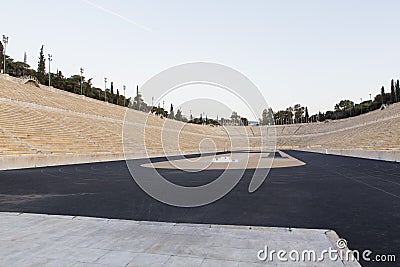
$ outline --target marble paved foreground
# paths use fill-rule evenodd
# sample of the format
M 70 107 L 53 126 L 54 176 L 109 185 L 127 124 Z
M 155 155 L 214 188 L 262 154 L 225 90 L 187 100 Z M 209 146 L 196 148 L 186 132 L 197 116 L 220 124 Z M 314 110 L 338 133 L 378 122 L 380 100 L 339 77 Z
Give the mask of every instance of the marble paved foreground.
M 0 266 L 359 266 L 358 262 L 332 261 L 327 257 L 323 262 L 305 261 L 295 262 L 290 260 L 286 261 L 278 261 L 275 255 L 273 260 L 262 261 L 258 259 L 257 253 L 267 246 L 269 251 L 282 249 L 287 251 L 298 250 L 300 253 L 305 250 L 315 250 L 318 256 L 321 251 L 331 248 L 336 249 L 336 242 L 338 237 L 334 231 L 328 230 L 296 229 L 264 227 L 234 226 L 226 226 L 202 224 L 188 224 L 121 220 L 81 217 L 33 214 L 5 213 L 0 213 Z

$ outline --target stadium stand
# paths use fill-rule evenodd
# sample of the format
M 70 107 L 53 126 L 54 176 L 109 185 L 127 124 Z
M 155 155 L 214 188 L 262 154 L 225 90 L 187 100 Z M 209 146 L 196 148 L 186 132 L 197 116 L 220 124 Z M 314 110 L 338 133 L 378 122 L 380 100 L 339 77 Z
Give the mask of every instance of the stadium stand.
M 42 85 L 39 88 L 28 84 L 24 84 L 22 80 L 4 75 L 0 75 L 0 127 L 1 141 L 0 151 L 1 155 L 62 154 L 66 153 L 79 154 L 108 154 L 123 153 L 122 136 L 122 130 L 126 108 L 85 97 Z M 205 137 L 212 139 L 219 150 L 223 150 L 226 145 L 226 133 L 222 127 L 212 127 L 187 124 L 173 120 L 163 119 L 157 116 L 131 110 L 132 118 L 126 122 L 137 137 L 135 143 L 140 142 L 144 135 L 137 131 L 144 130 L 138 127 L 146 121 L 147 125 L 145 139 L 147 148 L 151 151 L 176 150 L 176 145 L 178 139 L 182 150 L 191 151 L 198 149 L 200 141 Z M 166 131 L 172 131 L 176 134 L 161 134 L 161 126 Z
M 337 148 L 354 149 L 391 150 L 400 149 L 400 103 L 396 103 L 382 110 L 377 110 L 355 117 L 344 119 L 314 123 L 300 124 L 280 126 L 276 126 L 278 134 L 278 146 L 283 147 L 291 148 L 312 147 Z
M 400 104 L 394 104 L 383 110 L 378 110 L 356 117 L 334 121 L 278 126 L 256 126 L 242 127 L 236 126 L 218 127 L 189 124 L 167 119 L 133 110 L 129 112 L 131 117 L 124 123 L 126 108 L 42 85 L 36 87 L 31 83 L 25 84 L 23 80 L 0 74 L 0 156 L 84 154 L 107 155 L 122 155 L 124 151 L 123 142 L 123 127 L 128 127 L 133 134 L 125 148 L 131 150 L 140 150 L 139 142 L 145 142 L 147 148 L 156 155 L 158 152 L 179 150 L 187 152 L 199 151 L 204 138 L 211 140 L 206 146 L 205 150 L 229 150 L 231 142 L 236 143 L 235 147 L 256 148 L 261 146 L 260 135 L 277 136 L 277 148 L 291 148 L 314 147 L 368 149 L 400 149 Z M 245 136 L 250 136 L 250 143 L 243 142 Z M 143 128 L 145 120 L 147 127 Z

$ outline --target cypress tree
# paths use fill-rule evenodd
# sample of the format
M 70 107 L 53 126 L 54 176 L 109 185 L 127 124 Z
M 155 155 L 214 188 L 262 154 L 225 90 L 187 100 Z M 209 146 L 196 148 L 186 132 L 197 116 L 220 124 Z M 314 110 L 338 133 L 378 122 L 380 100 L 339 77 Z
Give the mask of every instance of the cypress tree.
M 396 84 L 395 88 L 396 86 L 396 90 L 395 90 L 397 98 L 397 102 L 400 102 L 400 85 L 399 80 L 397 80 Z
M 43 51 L 44 47 L 42 44 L 40 51 L 38 66 L 38 70 L 37 68 L 38 73 L 45 74 L 45 62 L 44 49 Z
M 395 103 L 397 100 L 395 90 L 394 80 L 392 78 L 391 83 L 391 103 Z
M 173 109 L 173 105 L 171 102 L 170 109 L 169 118 L 171 119 L 175 119 L 174 108 Z
M 308 109 L 306 106 L 305 111 L 305 117 L 307 124 L 309 121 L 309 116 Z
M 385 90 L 383 85 L 381 89 L 381 93 L 382 105 L 384 105 L 386 103 L 385 98 Z
M 4 48 L 2 43 L 0 40 L 0 69 L 3 70 L 3 62 L 4 56 L 3 51 L 4 53 Z
M 114 95 L 113 82 L 111 82 L 111 89 L 110 87 L 111 93 L 111 98 L 110 96 L 111 103 L 114 103 Z

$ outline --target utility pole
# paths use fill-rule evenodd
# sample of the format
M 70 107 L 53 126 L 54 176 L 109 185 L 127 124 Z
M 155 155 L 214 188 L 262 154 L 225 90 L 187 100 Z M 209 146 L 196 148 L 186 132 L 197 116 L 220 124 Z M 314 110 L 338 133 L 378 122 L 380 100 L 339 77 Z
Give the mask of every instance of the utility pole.
M 4 49 L 3 56 L 4 56 L 3 61 L 3 74 L 6 74 L 6 49 L 8 42 L 9 37 L 8 37 L 4 35 L 3 36 Z
M 105 103 L 107 101 L 106 98 L 106 93 L 107 85 L 106 87 L 107 82 L 107 78 L 104 78 L 105 86 L 104 93 L 105 101 L 104 99 Z
M 126 97 L 125 90 L 126 92 L 126 87 L 127 86 L 123 85 L 124 97 L 124 108 L 126 104 Z
M 163 102 L 163 108 L 164 110 L 165 101 L 164 99 Z
M 49 75 L 49 86 L 51 86 L 51 69 L 50 68 L 52 59 L 52 55 L 50 54 L 48 54 L 49 68 L 49 73 L 48 71 Z
M 81 78 L 81 96 L 83 93 L 83 74 L 84 70 L 81 66 L 80 70 Z

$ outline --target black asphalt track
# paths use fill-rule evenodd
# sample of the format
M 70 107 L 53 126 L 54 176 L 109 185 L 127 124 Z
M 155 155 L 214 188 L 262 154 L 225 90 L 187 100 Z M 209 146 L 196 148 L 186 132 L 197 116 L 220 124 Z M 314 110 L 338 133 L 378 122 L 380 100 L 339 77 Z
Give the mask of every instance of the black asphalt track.
M 272 169 L 263 185 L 253 194 L 248 193 L 248 187 L 253 170 L 247 170 L 238 185 L 227 195 L 214 203 L 199 208 L 182 208 L 174 207 L 158 202 L 142 191 L 131 177 L 124 161 L 85 164 L 18 170 L 0 171 L 0 211 L 90 216 L 98 217 L 175 222 L 225 224 L 333 229 L 342 237 L 348 240 L 348 244 L 351 249 L 370 249 L 376 254 L 396 254 L 398 264 L 400 260 L 400 163 L 395 163 L 339 156 L 293 151 L 284 151 L 288 154 L 305 162 L 306 166 Z M 161 169 L 160 172 L 171 181 L 181 185 L 194 186 L 208 183 L 218 176 L 220 171 L 205 171 L 189 175 L 179 170 Z M 140 168 L 141 160 L 135 160 L 135 165 Z M 165 160 L 158 157 L 155 161 Z

